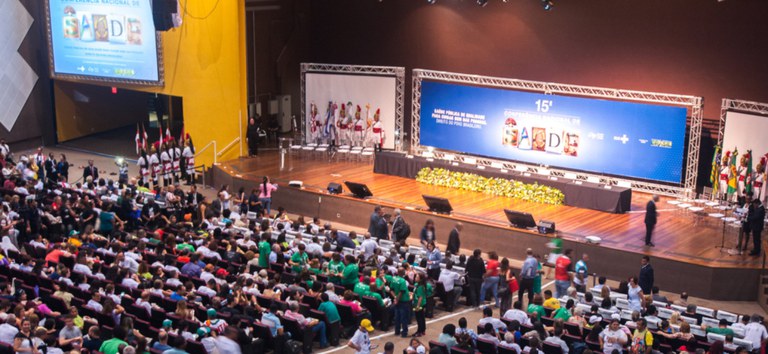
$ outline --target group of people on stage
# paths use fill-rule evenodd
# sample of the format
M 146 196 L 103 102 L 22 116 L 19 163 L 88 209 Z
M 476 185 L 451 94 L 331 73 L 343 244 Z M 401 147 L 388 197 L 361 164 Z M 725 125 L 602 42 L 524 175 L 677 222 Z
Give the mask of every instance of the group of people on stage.
M 768 197 L 766 179 L 768 172 L 768 153 L 760 157 L 757 164 L 753 168 L 752 163 L 753 159 L 752 152 L 749 150 L 739 158 L 737 148 L 733 152 L 727 150 L 720 159 L 719 184 L 712 187 L 716 188 L 721 199 L 732 201 L 743 201 L 748 192 L 752 192 L 754 199 L 758 199 L 764 204 L 768 201 Z M 734 163 L 738 157 L 739 164 Z
M 168 137 L 151 145 L 148 152 L 144 147 L 140 149 L 138 161 L 137 163 L 140 170 L 140 182 L 145 186 L 151 185 L 155 186 L 159 185 L 161 178 L 164 186 L 169 186 L 183 179 L 188 185 L 194 183 L 195 179 L 195 148 L 188 133 L 178 144 L 174 137 Z
M 371 119 L 371 104 L 365 104 L 365 119 L 362 115 L 362 109 L 360 105 L 354 106 L 351 101 L 339 104 L 329 100 L 325 116 L 321 117 L 317 106 L 314 102 L 310 104 L 309 118 L 310 130 L 309 141 L 319 143 L 324 141 L 332 145 L 369 146 L 373 146 L 377 151 L 381 151 L 386 138 L 384 127 L 380 118 L 381 113 L 380 108 L 375 110 Z

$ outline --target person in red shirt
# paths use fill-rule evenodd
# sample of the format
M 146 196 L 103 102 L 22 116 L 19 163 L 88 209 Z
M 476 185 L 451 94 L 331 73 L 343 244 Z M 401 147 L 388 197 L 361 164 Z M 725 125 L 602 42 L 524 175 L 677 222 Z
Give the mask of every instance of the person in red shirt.
M 556 292 L 555 296 L 559 299 L 567 294 L 567 288 L 571 286 L 573 267 L 570 257 L 572 253 L 572 249 L 566 249 L 562 255 L 557 258 L 555 265 L 555 280 Z
M 486 293 L 489 289 L 492 292 L 496 307 L 499 307 L 500 303 L 498 295 L 499 273 L 499 266 L 498 255 L 493 251 L 488 253 L 489 259 L 486 264 L 486 271 L 483 277 L 483 282 L 480 291 L 480 299 L 481 303 L 485 302 L 486 297 Z

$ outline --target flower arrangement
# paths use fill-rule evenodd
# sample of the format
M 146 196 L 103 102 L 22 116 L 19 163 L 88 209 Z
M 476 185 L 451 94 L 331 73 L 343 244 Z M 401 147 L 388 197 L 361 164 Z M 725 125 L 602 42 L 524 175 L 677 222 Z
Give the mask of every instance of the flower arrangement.
M 428 167 L 420 170 L 415 178 L 418 182 L 431 185 L 462 189 L 476 192 L 480 192 L 491 195 L 509 197 L 537 203 L 557 205 L 563 205 L 565 196 L 561 191 L 555 188 L 537 184 L 528 184 L 515 180 L 500 178 L 490 178 L 471 173 L 455 172 L 440 168 L 433 169 Z

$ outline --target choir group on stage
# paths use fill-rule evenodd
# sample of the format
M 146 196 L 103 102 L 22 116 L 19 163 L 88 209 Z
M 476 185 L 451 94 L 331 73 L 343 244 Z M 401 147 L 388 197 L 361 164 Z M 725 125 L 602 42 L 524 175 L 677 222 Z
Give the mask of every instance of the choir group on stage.
M 352 102 L 343 103 L 339 104 L 329 101 L 325 116 L 319 116 L 318 107 L 314 102 L 310 104 L 309 118 L 310 134 L 308 141 L 318 143 L 326 142 L 331 145 L 370 146 L 380 151 L 386 139 L 384 127 L 380 117 L 380 109 L 376 109 L 372 118 L 370 104 L 365 104 L 365 118 L 362 117 L 362 109 L 359 104 L 354 111 Z

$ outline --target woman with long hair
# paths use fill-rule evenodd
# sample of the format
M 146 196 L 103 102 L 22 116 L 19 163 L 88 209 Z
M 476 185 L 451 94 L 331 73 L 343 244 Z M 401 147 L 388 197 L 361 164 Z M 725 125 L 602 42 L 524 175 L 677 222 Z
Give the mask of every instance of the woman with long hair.
M 259 200 L 262 206 L 262 210 L 265 212 L 265 216 L 269 217 L 271 210 L 271 200 L 272 192 L 276 191 L 278 187 L 276 183 L 272 184 L 268 176 L 264 176 L 263 179 L 262 184 L 259 185 Z
M 428 219 L 425 224 L 421 231 L 420 236 L 420 241 L 422 245 L 426 248 L 429 243 L 435 241 L 436 236 L 435 229 L 434 220 Z
M 499 296 L 501 300 L 500 313 L 503 314 L 511 308 L 513 294 L 516 293 L 519 287 L 514 273 L 509 264 L 509 260 L 506 257 L 501 260 L 500 264 L 499 283 L 500 288 L 502 286 L 508 287 L 508 291 L 502 291 Z
M 422 273 L 418 273 L 416 276 L 416 284 L 413 295 L 413 307 L 417 325 L 417 330 L 413 337 L 420 337 L 425 335 L 426 329 L 426 322 L 425 318 L 426 313 L 427 299 L 429 296 L 429 291 L 427 281 L 428 277 Z

